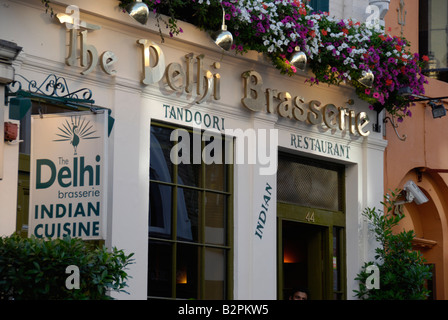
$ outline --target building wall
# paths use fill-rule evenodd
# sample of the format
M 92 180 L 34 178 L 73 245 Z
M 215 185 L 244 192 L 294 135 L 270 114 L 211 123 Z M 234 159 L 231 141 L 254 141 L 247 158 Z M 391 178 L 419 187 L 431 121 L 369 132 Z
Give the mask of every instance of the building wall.
M 329 5 L 330 12 L 330 16 L 333 16 L 340 19 L 345 19 L 349 18 L 361 22 L 365 22 L 369 15 L 370 15 L 370 11 L 366 12 L 369 5 L 369 0 L 330 0 Z
M 175 119 L 168 114 L 165 104 L 225 119 L 227 129 L 279 129 L 278 148 L 291 153 L 343 164 L 346 168 L 346 233 L 347 297 L 352 300 L 353 290 L 358 288 L 355 278 L 364 262 L 373 258 L 375 244 L 360 213 L 366 206 L 377 206 L 382 199 L 384 187 L 383 180 L 378 178 L 383 176 L 383 153 L 387 143 L 381 133 L 372 132 L 365 138 L 344 132 L 282 118 L 277 115 L 264 112 L 252 112 L 241 105 L 243 92 L 242 73 L 251 70 L 259 72 L 263 79 L 263 87 L 287 91 L 294 95 L 303 95 L 306 101 L 316 99 L 322 102 L 351 108 L 356 112 L 367 112 L 370 119 L 376 119 L 374 112 L 368 109 L 368 105 L 357 98 L 353 89 L 349 87 L 310 86 L 304 83 L 306 77 L 299 75 L 289 78 L 282 75 L 265 61 L 263 56 L 253 52 L 243 56 L 236 56 L 218 51 L 206 33 L 198 31 L 194 26 L 179 22 L 184 32 L 179 38 L 165 37 L 165 43 L 161 42 L 153 19 L 145 26 L 141 26 L 108 1 L 52 1 L 55 12 L 64 12 L 67 5 L 77 5 L 81 10 L 81 20 L 101 26 L 100 30 L 88 32 L 87 43 L 94 46 L 99 52 L 112 51 L 118 58 L 115 77 L 105 74 L 98 65 L 88 76 L 80 74 L 86 67 L 66 65 L 65 60 L 67 56 L 68 30 L 54 18 L 45 13 L 40 1 L 0 0 L 0 30 L 9 30 L 1 36 L 24 47 L 24 59 L 15 71 L 27 78 L 42 81 L 50 72 L 66 78 L 72 90 L 88 87 L 92 90 L 95 104 L 111 109 L 116 121 L 110 138 L 109 159 L 110 177 L 108 231 L 107 245 L 135 253 L 136 263 L 130 266 L 129 294 L 115 295 L 121 299 L 146 299 L 147 295 L 149 171 L 150 120 L 160 120 L 182 125 L 192 125 L 183 120 Z M 277 285 L 276 206 L 267 217 L 262 240 L 254 235 L 265 184 L 269 183 L 276 190 L 276 175 L 260 175 L 260 165 L 236 164 L 234 178 L 234 299 L 276 299 Z M 194 103 L 195 95 L 171 91 L 163 80 L 150 85 L 142 85 L 142 52 L 137 39 L 150 39 L 163 50 L 166 64 L 177 62 L 184 66 L 184 56 L 192 52 L 196 56 L 204 53 L 204 66 L 221 75 L 221 100 L 209 100 L 201 104 Z M 291 134 L 342 144 L 350 148 L 350 156 L 343 157 L 292 145 Z M 220 70 L 211 69 L 213 62 L 221 62 Z M 13 215 L 8 209 L 8 223 L 11 227 Z M 354 99 L 354 106 L 347 105 L 348 99 Z M 14 169 L 15 150 L 10 169 Z
M 447 239 L 446 235 L 447 227 L 447 190 L 448 174 L 440 171 L 448 169 L 448 148 L 443 138 L 448 134 L 448 129 L 446 125 L 446 118 L 433 119 L 430 106 L 425 102 L 421 102 L 412 107 L 412 117 L 405 119 L 398 127 L 399 134 L 407 136 L 405 142 L 399 139 L 389 124 L 385 124 L 386 138 L 389 143 L 385 153 L 385 192 L 403 187 L 407 180 L 413 180 L 423 191 L 429 199 L 428 203 L 419 206 L 414 203 L 404 205 L 406 217 L 399 229 L 415 230 L 417 238 L 435 241 L 435 245 L 428 247 L 418 247 L 424 255 L 428 262 L 435 265 L 436 299 L 446 299 L 448 291 L 447 280 Z M 412 52 L 418 52 L 418 1 L 406 0 L 405 4 L 406 16 L 406 24 L 403 28 L 403 36 L 410 41 Z M 398 23 L 398 15 L 399 1 L 391 1 L 389 13 L 386 17 L 386 28 L 392 35 L 401 36 L 401 27 Z M 448 83 L 429 78 L 425 95 L 429 97 L 439 97 L 446 96 Z
M 18 169 L 18 143 L 11 143 L 0 141 L 3 145 L 3 154 L 0 154 L 3 158 L 3 168 L 0 169 L 3 171 L 3 177 L 0 181 L 0 235 L 8 235 L 15 231 L 16 219 L 15 221 L 17 206 L 17 189 L 9 187 L 12 185 L 17 185 L 18 181 L 17 173 Z M 0 112 L 4 112 L 4 119 L 11 122 L 8 116 L 8 109 L 3 104 L 3 99 L 0 103 L 1 108 Z M 4 87 L 0 83 L 0 96 L 4 97 Z

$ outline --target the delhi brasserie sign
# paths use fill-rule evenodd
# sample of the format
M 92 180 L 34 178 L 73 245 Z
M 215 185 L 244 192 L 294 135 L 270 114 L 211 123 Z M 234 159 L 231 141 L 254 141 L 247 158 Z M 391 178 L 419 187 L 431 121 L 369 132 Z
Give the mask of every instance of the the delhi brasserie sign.
M 41 116 L 37 115 L 32 117 L 31 129 L 32 133 L 31 149 L 30 188 L 29 235 L 46 238 L 60 238 L 66 236 L 77 237 L 89 240 L 105 239 L 106 230 L 107 202 L 107 112 L 99 112 L 95 114 L 90 112 L 79 112 Z
M 324 104 L 315 99 L 306 100 L 301 93 L 293 94 L 273 88 L 263 88 L 263 81 L 261 75 L 252 69 L 242 73 L 244 89 L 244 95 L 241 101 L 243 106 L 254 112 L 265 111 L 269 113 L 275 113 L 282 117 L 312 125 L 318 125 L 330 130 L 347 131 L 351 134 L 366 137 L 371 133 L 366 129 L 370 121 L 366 112 L 360 112 L 344 107 L 338 107 L 332 103 Z M 194 53 L 189 53 L 184 56 L 184 63 L 172 62 L 166 65 L 164 52 L 160 46 L 148 39 L 138 39 L 137 44 L 141 51 L 143 76 L 142 83 L 146 85 L 152 85 L 164 80 L 170 89 L 179 94 L 185 93 L 190 96 L 196 96 L 195 103 L 200 104 L 211 99 L 220 100 L 222 80 L 218 72 L 221 67 L 220 62 L 213 62 L 209 71 L 204 60 L 204 55 L 200 54 L 195 57 Z M 108 50 L 99 55 L 97 49 L 94 45 L 87 42 L 87 30 L 98 30 L 102 27 L 78 20 L 78 26 L 69 23 L 73 18 L 64 14 L 58 14 L 59 21 L 66 24 L 68 41 L 69 54 L 65 63 L 70 66 L 77 66 L 79 62 L 82 67 L 87 67 L 80 73 L 87 76 L 98 64 L 105 73 L 114 76 L 117 72 L 114 67 L 118 59 L 114 52 Z M 78 51 L 78 37 L 81 44 Z

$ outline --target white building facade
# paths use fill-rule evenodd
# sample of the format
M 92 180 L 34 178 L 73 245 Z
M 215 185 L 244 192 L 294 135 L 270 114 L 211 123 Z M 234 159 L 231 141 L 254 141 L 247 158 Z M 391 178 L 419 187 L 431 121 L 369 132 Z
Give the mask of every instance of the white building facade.
M 73 5 L 79 9 L 81 23 L 88 23 L 87 28 L 75 29 L 46 13 L 41 1 L 0 0 L 0 38 L 24 48 L 13 63 L 14 79 L 26 85 L 24 78 L 42 84 L 50 74 L 64 78 L 72 92 L 86 87 L 91 91 L 95 106 L 107 109 L 115 121 L 107 139 L 107 183 L 102 192 L 107 193 L 104 244 L 135 253 L 135 263 L 129 267 L 128 294 L 114 295 L 119 299 L 175 298 L 260 299 L 284 299 L 293 285 L 309 287 L 311 299 L 354 299 L 353 290 L 358 289 L 358 283 L 354 280 L 364 262 L 372 258 L 375 243 L 361 214 L 365 207 L 378 206 L 383 197 L 383 155 L 387 142 L 373 127 L 377 124 L 377 113 L 356 97 L 354 89 L 348 86 L 333 87 L 304 83 L 311 74 L 303 73 L 290 77 L 282 75 L 259 54 L 251 52 L 242 56 L 219 50 L 206 33 L 189 24 L 180 22 L 184 34 L 173 38 L 166 35 L 163 44 L 152 18 L 144 27 L 121 11 L 115 1 L 51 1 L 56 13 L 65 13 L 66 6 Z M 15 141 L 3 143 L 3 176 L 0 182 L 0 235 L 8 235 L 25 227 L 17 219 L 21 164 L 28 140 L 22 136 Z M 24 118 L 14 121 L 10 116 L 10 104 L 2 99 L 4 121 L 25 125 Z M 175 152 L 173 140 L 182 137 L 182 153 Z M 189 151 L 192 164 L 175 163 Z M 219 165 L 207 163 L 207 156 L 222 161 Z M 41 112 L 43 117 L 53 113 L 49 108 Z M 358 17 L 362 17 L 364 8 L 357 8 Z

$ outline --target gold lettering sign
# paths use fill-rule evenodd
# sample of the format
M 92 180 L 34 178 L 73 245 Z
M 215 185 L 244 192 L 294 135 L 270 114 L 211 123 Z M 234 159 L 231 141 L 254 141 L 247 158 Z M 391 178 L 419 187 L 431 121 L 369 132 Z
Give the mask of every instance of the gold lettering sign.
M 76 66 L 78 59 L 77 53 L 78 51 L 78 38 L 80 38 L 80 65 L 87 68 L 80 73 L 86 75 L 93 71 L 95 67 L 99 64 L 104 72 L 110 75 L 114 75 L 117 73 L 113 68 L 114 63 L 118 61 L 118 59 L 114 53 L 110 51 L 103 52 L 99 60 L 98 52 L 95 46 L 87 43 L 87 39 L 88 31 L 98 30 L 102 27 L 79 20 L 79 12 L 75 11 L 74 15 L 60 14 L 55 15 L 63 25 L 65 23 L 68 30 L 68 35 L 69 53 L 65 63 L 70 66 Z M 69 6 L 68 8 L 72 7 L 76 9 L 76 6 Z
M 261 75 L 255 71 L 247 71 L 242 74 L 244 85 L 244 95 L 241 101 L 243 105 L 250 110 L 258 112 L 259 111 L 265 110 L 269 113 L 277 113 L 282 117 L 304 122 L 313 125 L 323 124 L 330 129 L 338 129 L 342 131 L 348 129 L 351 134 L 357 134 L 365 137 L 369 135 L 370 131 L 364 130 L 369 122 L 367 112 L 361 112 L 357 113 L 353 110 L 342 107 L 337 108 L 334 104 L 327 104 L 322 106 L 320 101 L 316 100 L 312 100 L 306 103 L 303 97 L 298 96 L 292 97 L 290 93 L 285 91 L 277 93 L 277 89 L 267 89 L 263 91 L 263 81 Z
M 174 62 L 166 66 L 164 53 L 160 47 L 152 41 L 145 39 L 138 39 L 137 44 L 141 47 L 143 73 L 142 84 L 149 85 L 157 83 L 165 76 L 168 87 L 174 91 L 181 92 L 185 91 L 188 94 L 196 94 L 196 103 L 200 104 L 212 97 L 216 100 L 220 99 L 220 93 L 221 77 L 219 73 L 213 73 L 204 66 L 204 55 L 199 55 L 195 57 L 193 53 L 185 54 L 185 70 L 180 63 Z M 68 6 L 65 14 L 58 13 L 56 16 L 59 20 L 61 24 L 65 24 L 67 29 L 68 45 L 68 55 L 66 59 L 66 64 L 70 66 L 75 66 L 79 63 L 81 67 L 86 68 L 80 73 L 86 75 L 90 73 L 99 65 L 104 72 L 110 75 L 116 75 L 117 71 L 114 69 L 114 65 L 118 60 L 117 56 L 111 51 L 105 51 L 99 56 L 97 48 L 87 41 L 88 31 L 98 30 L 102 27 L 79 20 L 79 10 L 77 6 Z M 216 70 L 220 69 L 220 62 L 215 62 L 210 66 Z M 77 49 L 80 44 L 80 50 Z
M 143 78 L 142 82 L 147 85 L 159 82 L 165 74 L 167 84 L 172 90 L 180 92 L 192 93 L 195 91 L 197 98 L 196 103 L 199 104 L 207 100 L 212 96 L 216 100 L 220 100 L 220 73 L 213 74 L 211 71 L 204 68 L 204 55 L 199 55 L 194 58 L 193 52 L 185 55 L 186 70 L 178 63 L 171 63 L 165 67 L 165 59 L 163 51 L 158 45 L 151 41 L 145 39 L 141 39 L 136 42 L 141 45 L 143 61 Z M 212 65 L 215 70 L 220 68 L 220 64 L 216 62 Z M 196 72 L 193 71 L 196 64 Z

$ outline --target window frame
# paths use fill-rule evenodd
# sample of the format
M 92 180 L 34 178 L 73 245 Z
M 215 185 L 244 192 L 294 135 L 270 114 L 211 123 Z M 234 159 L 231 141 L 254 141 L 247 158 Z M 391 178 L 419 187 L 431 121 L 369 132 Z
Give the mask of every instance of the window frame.
M 447 83 L 448 81 L 448 58 L 441 67 L 437 68 L 437 60 L 430 54 L 434 51 L 430 51 L 431 47 L 431 33 L 438 29 L 431 29 L 430 22 L 432 18 L 431 15 L 431 7 L 432 3 L 429 3 L 428 0 L 419 0 L 418 5 L 419 16 L 418 19 L 419 24 L 418 37 L 418 49 L 420 56 L 426 55 L 429 59 L 425 67 L 422 71 L 424 75 L 435 80 Z M 445 28 L 446 36 L 448 39 L 448 29 Z M 437 30 L 443 30 L 442 28 Z M 447 53 L 448 51 L 448 45 L 447 47 Z M 448 25 L 448 19 L 447 22 Z
M 153 242 L 171 244 L 172 248 L 171 257 L 171 297 L 153 296 L 150 295 L 150 283 L 151 279 L 148 278 L 148 299 L 178 299 L 176 278 L 178 250 L 178 245 L 189 245 L 198 249 L 198 262 L 197 266 L 198 276 L 197 296 L 192 298 L 203 300 L 201 299 L 207 299 L 205 289 L 205 258 L 207 249 L 219 249 L 225 251 L 225 275 L 224 286 L 225 290 L 223 299 L 233 299 L 233 212 L 234 198 L 233 191 L 234 187 L 233 178 L 233 164 L 224 164 L 226 171 L 224 175 L 226 186 L 223 191 L 205 188 L 205 182 L 206 177 L 205 173 L 206 165 L 201 157 L 201 165 L 200 184 L 196 186 L 178 183 L 178 165 L 172 163 L 172 182 L 158 180 L 154 180 L 149 177 L 149 184 L 156 184 L 172 188 L 171 197 L 171 222 L 170 220 L 171 235 L 167 238 L 151 235 L 149 221 L 148 226 L 148 246 L 151 246 Z M 200 195 L 199 211 L 198 216 L 198 237 L 197 242 L 194 240 L 184 240 L 178 239 L 177 228 L 177 218 L 178 190 L 179 188 L 197 191 Z M 205 200 L 207 192 L 225 196 L 227 199 L 224 203 L 226 217 L 224 217 L 226 225 L 225 232 L 226 239 L 223 245 L 219 244 L 207 243 L 205 240 Z M 183 129 L 192 134 L 193 128 L 152 120 L 150 128 L 154 126 L 173 130 L 178 129 Z M 232 143 L 232 148 L 234 148 L 234 138 L 221 134 L 224 143 Z M 201 140 L 201 151 L 204 148 L 205 142 Z M 205 130 L 201 130 L 201 135 L 203 134 Z M 151 259 L 150 255 L 147 259 Z
M 316 13 L 317 12 L 321 11 L 324 12 L 329 12 L 329 0 L 307 0 L 308 5 L 310 5 Z

